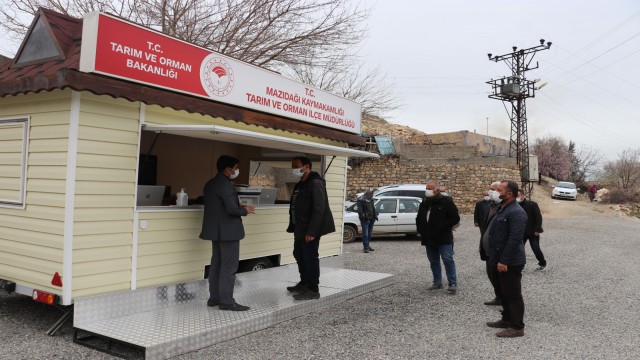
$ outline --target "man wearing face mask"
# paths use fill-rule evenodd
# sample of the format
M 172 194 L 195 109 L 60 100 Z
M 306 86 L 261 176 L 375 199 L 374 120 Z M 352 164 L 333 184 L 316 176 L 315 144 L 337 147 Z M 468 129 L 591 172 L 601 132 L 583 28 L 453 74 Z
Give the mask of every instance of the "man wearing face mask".
M 321 236 L 335 231 L 334 221 L 330 208 L 324 179 L 316 172 L 312 170 L 312 163 L 307 157 L 299 156 L 292 159 L 292 170 L 294 175 L 300 179 L 294 188 L 290 203 L 288 232 L 294 234 L 294 246 L 293 255 L 297 262 L 301 280 L 294 286 L 287 287 L 288 292 L 295 293 L 294 300 L 311 300 L 320 298 L 319 287 L 320 270 L 318 249 Z
M 458 210 L 451 197 L 442 195 L 440 189 L 436 183 L 432 181 L 427 184 L 425 193 L 426 197 L 421 203 L 416 220 L 417 231 L 422 236 L 422 245 L 426 246 L 426 251 L 433 277 L 433 284 L 427 289 L 434 290 L 443 288 L 442 273 L 440 258 L 444 264 L 448 282 L 448 290 L 450 294 L 455 294 L 457 290 L 457 277 L 454 259 L 453 258 L 453 227 L 457 225 L 460 221 Z
M 370 247 L 371 234 L 376 220 L 378 220 L 373 201 L 373 189 L 368 189 L 362 196 L 357 199 L 357 209 L 362 229 L 362 240 L 365 254 L 375 250 Z
M 540 235 L 543 231 L 542 226 L 542 215 L 539 207 L 537 203 L 527 199 L 522 189 L 519 189 L 519 195 L 516 201 L 520 204 L 527 214 L 528 218 L 527 224 L 524 237 L 524 242 L 526 245 L 527 239 L 530 243 L 531 248 L 534 253 L 539 265 L 536 270 L 540 271 L 545 270 L 547 263 L 540 247 Z
M 499 337 L 519 337 L 524 335 L 524 305 L 521 286 L 522 272 L 526 262 L 523 239 L 527 222 L 527 213 L 515 202 L 518 192 L 518 185 L 512 181 L 502 181 L 498 188 L 502 201 L 495 214 L 487 227 L 489 251 L 489 262 L 493 270 L 497 272 L 498 286 L 502 302 L 502 318 L 498 321 L 486 323 L 488 327 L 505 329 L 495 334 Z
M 223 155 L 218 158 L 216 165 L 218 172 L 216 176 L 207 182 L 204 188 L 204 210 L 202 230 L 199 238 L 212 241 L 212 257 L 208 276 L 210 296 L 206 305 L 212 307 L 219 305 L 220 310 L 241 311 L 249 310 L 249 307 L 236 303 L 233 294 L 236 273 L 239 261 L 239 242 L 245 235 L 241 217 L 250 214 L 254 214 L 255 207 L 239 203 L 238 195 L 232 182 L 239 174 L 238 164 L 239 160 L 231 156 Z
M 493 270 L 488 261 L 489 260 L 488 235 L 486 231 L 489 223 L 495 214 L 498 207 L 501 202 L 500 195 L 497 190 L 500 183 L 501 182 L 497 181 L 491 184 L 484 199 L 488 204 L 486 213 L 484 217 L 479 218 L 478 226 L 481 233 L 479 247 L 480 256 L 481 260 L 485 261 L 485 267 L 487 275 L 494 290 L 495 299 L 484 302 L 485 305 L 494 306 L 500 306 L 501 304 L 500 292 L 497 286 L 497 272 Z

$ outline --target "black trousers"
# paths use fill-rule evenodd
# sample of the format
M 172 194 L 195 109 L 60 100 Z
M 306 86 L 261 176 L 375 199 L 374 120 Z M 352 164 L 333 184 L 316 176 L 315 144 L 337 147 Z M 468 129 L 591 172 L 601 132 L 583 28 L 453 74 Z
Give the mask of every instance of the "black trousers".
M 485 261 L 486 265 L 486 272 L 490 282 L 494 291 L 495 298 L 500 301 L 501 301 L 501 294 L 500 290 L 497 270 L 493 271 L 495 267 L 492 267 L 489 262 L 490 261 Z
M 235 300 L 233 296 L 235 281 L 235 275 L 237 271 L 239 262 L 239 240 L 237 241 L 212 241 L 212 255 L 208 278 L 209 286 L 210 300 L 224 304 L 234 304 Z
M 300 276 L 300 282 L 306 285 L 309 290 L 318 291 L 320 271 L 319 260 L 319 254 L 318 252 L 320 237 L 308 243 L 302 238 L 294 237 L 294 244 L 293 255 L 297 263 Z
M 528 234 L 530 235 L 525 235 L 524 240 L 525 246 L 528 239 L 532 250 L 533 251 L 538 262 L 539 266 L 546 266 L 547 263 L 540 247 L 540 238 L 539 236 L 535 236 L 532 234 Z
M 494 266 L 492 270 L 497 274 L 498 285 L 500 290 L 500 294 L 502 302 L 502 320 L 510 323 L 510 327 L 516 329 L 522 329 L 525 325 L 523 321 L 525 307 L 522 295 L 521 286 L 522 273 L 524 265 L 518 266 L 508 266 L 508 271 L 504 272 L 497 272 L 497 266 Z

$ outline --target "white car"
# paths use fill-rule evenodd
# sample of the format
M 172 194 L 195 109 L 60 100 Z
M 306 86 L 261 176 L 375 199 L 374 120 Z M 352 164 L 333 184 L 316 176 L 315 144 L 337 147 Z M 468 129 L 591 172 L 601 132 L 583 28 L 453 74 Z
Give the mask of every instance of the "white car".
M 393 184 L 391 185 L 383 186 L 378 188 L 374 190 L 373 197 L 388 196 L 405 196 L 425 198 L 425 194 L 426 184 Z M 356 199 L 364 194 L 364 192 L 356 193 Z
M 416 223 L 416 217 L 422 198 L 418 197 L 396 196 L 392 197 L 373 197 L 374 206 L 378 215 L 378 220 L 374 225 L 372 235 L 389 234 L 405 234 L 409 236 L 417 236 Z M 362 235 L 362 230 L 357 210 L 357 203 L 345 208 L 344 217 L 343 242 L 352 242 Z
M 373 197 L 390 196 L 404 196 L 425 198 L 425 194 L 426 184 L 393 184 L 380 187 L 374 190 Z M 347 200 L 344 204 L 346 208 L 354 204 L 357 199 L 365 193 L 361 192 L 356 194 L 355 198 L 352 200 Z
M 568 199 L 577 200 L 577 189 L 575 184 L 571 182 L 558 182 L 553 189 L 551 195 L 552 199 L 559 198 L 564 198 Z

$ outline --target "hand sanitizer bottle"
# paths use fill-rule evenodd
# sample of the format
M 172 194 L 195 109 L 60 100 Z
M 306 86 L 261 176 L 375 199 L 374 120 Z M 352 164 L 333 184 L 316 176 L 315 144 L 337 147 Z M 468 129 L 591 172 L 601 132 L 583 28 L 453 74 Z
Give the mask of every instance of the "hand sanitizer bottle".
M 181 188 L 181 189 L 180 193 L 177 194 L 176 201 L 176 205 L 179 206 L 188 206 L 188 196 L 184 188 Z

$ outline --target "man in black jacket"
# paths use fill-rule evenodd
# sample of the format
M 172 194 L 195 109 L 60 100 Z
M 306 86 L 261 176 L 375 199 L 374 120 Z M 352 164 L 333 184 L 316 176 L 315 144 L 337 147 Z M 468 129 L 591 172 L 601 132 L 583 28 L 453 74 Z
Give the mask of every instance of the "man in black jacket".
M 208 181 L 204 188 L 204 211 L 202 227 L 200 238 L 212 241 L 212 257 L 208 276 L 210 297 L 206 305 L 211 307 L 219 305 L 220 310 L 243 311 L 249 310 L 249 307 L 236 303 L 233 297 L 234 283 L 239 261 L 239 241 L 244 238 L 245 234 L 241 217 L 254 213 L 254 207 L 248 205 L 240 204 L 236 190 L 231 181 L 237 177 L 239 173 L 238 165 L 240 160 L 223 154 L 217 161 L 216 165 L 218 173 L 214 178 Z
M 453 227 L 460 222 L 458 210 L 451 197 L 442 195 L 440 189 L 436 183 L 432 181 L 427 184 L 425 193 L 426 197 L 422 202 L 419 209 L 416 220 L 417 231 L 422 236 L 422 243 L 426 248 L 427 255 L 433 276 L 433 284 L 427 289 L 432 290 L 443 288 L 442 273 L 440 258 L 444 264 L 448 282 L 448 291 L 455 295 L 457 288 L 457 277 L 454 259 L 453 258 Z
M 295 186 L 291 197 L 289 215 L 290 220 L 287 232 L 294 234 L 294 246 L 293 255 L 297 262 L 300 275 L 300 282 L 294 286 L 286 287 L 289 292 L 295 293 L 294 300 L 305 300 L 316 299 L 320 298 L 319 287 L 320 270 L 318 249 L 321 236 L 335 231 L 334 221 L 329 205 L 324 179 L 316 172 L 312 171 L 312 163 L 307 157 L 299 156 L 292 160 L 293 174 L 301 179 Z
M 527 199 L 522 188 L 519 191 L 519 196 L 517 200 L 525 211 L 528 217 L 527 225 L 525 230 L 524 241 L 525 245 L 528 239 L 529 240 L 531 248 L 534 253 L 539 265 L 536 270 L 540 271 L 545 269 L 548 264 L 540 247 L 540 234 L 543 232 L 542 225 L 543 220 L 540 209 L 537 203 Z
M 499 337 L 518 337 L 524 335 L 524 305 L 521 288 L 522 271 L 526 262 L 523 239 L 527 218 L 525 211 L 515 202 L 518 192 L 518 185 L 512 181 L 502 181 L 498 187 L 498 191 L 502 200 L 495 214 L 488 224 L 483 241 L 483 245 L 488 251 L 490 264 L 497 273 L 498 284 L 502 302 L 502 318 L 494 322 L 486 322 L 489 327 L 506 329 L 495 334 Z
M 378 219 L 373 200 L 373 189 L 368 189 L 364 194 L 357 199 L 357 208 L 359 219 L 361 223 L 363 248 L 365 253 L 368 253 L 375 250 L 370 247 L 371 234 L 373 230 L 374 224 Z

